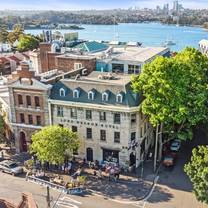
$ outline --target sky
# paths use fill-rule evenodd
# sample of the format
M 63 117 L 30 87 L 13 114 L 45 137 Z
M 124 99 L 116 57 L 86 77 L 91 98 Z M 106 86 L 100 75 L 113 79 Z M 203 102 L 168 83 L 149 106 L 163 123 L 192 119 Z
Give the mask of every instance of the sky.
M 72 10 L 95 9 L 103 9 L 124 8 L 137 7 L 142 8 L 146 7 L 151 8 L 155 8 L 157 4 L 162 6 L 165 3 L 170 3 L 170 7 L 172 7 L 172 4 L 173 0 L 34 0 L 36 1 L 28 0 L 0 0 L 0 10 L 8 9 L 15 10 Z M 196 8 L 201 9 L 205 8 L 208 9 L 208 0 L 179 0 L 180 4 L 181 2 L 185 8 Z

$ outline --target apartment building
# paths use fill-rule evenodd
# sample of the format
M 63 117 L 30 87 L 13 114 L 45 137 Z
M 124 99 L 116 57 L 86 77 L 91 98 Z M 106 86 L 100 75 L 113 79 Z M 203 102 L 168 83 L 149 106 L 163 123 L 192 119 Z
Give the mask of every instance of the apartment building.
M 48 121 L 49 116 L 48 113 L 48 98 L 50 91 L 51 85 L 44 84 L 36 79 L 34 71 L 30 70 L 28 63 L 22 62 L 20 68 L 16 72 L 12 74 L 12 77 L 8 85 L 9 91 L 9 99 L 11 115 L 11 124 L 15 138 L 15 144 L 17 152 L 24 152 L 28 151 L 28 147 L 31 142 L 31 135 L 36 131 L 41 129 L 41 127 L 49 124 Z
M 153 143 L 153 130 L 146 117 L 144 117 L 138 107 L 142 101 L 141 95 L 134 93 L 131 88 L 130 77 L 129 75 L 120 75 L 107 73 L 93 72 L 87 76 L 76 76 L 75 78 L 63 79 L 53 85 L 50 96 L 49 103 L 49 123 L 52 125 L 60 125 L 72 129 L 72 131 L 77 132 L 81 141 L 81 146 L 77 153 L 80 157 L 85 158 L 89 161 L 97 160 L 100 161 L 111 161 L 118 162 L 122 166 L 134 165 L 138 166 L 139 164 L 147 154 L 150 147 Z

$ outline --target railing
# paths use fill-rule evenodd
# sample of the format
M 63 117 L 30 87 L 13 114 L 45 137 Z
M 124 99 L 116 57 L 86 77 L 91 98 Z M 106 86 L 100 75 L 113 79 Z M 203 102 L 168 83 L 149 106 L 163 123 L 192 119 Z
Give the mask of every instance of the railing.
M 79 187 L 73 188 L 68 189 L 63 186 L 47 181 L 42 179 L 31 176 L 28 176 L 26 179 L 26 180 L 37 183 L 38 184 L 51 188 L 64 193 L 69 194 L 73 194 L 71 195 L 75 194 L 74 195 L 83 193 L 83 189 L 84 189 L 83 187 Z

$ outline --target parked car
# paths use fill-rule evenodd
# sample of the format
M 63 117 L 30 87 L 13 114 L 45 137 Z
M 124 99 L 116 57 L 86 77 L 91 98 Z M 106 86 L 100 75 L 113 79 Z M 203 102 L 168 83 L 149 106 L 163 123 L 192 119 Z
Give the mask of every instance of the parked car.
M 173 167 L 174 166 L 177 159 L 177 153 L 175 152 L 171 152 L 167 153 L 164 157 L 163 161 L 163 165 L 167 167 Z
M 169 156 L 165 156 L 163 161 L 163 165 L 167 167 L 171 167 L 174 166 L 175 161 L 174 163 L 174 157 L 170 155 Z
M 3 160 L 5 161 L 0 162 L 0 171 L 12 174 L 13 175 L 17 175 L 23 173 L 23 168 L 21 167 L 16 163 L 12 161 L 8 160 Z
M 178 152 L 180 150 L 181 146 L 181 141 L 178 139 L 174 139 L 172 143 L 171 144 L 170 149 L 171 151 L 175 151 Z

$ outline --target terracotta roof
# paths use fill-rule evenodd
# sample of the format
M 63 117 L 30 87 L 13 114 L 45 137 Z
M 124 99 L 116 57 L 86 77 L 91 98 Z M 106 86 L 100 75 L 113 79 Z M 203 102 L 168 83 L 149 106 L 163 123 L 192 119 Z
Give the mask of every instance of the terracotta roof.
M 10 56 L 7 58 L 14 60 L 18 65 L 21 61 L 21 60 L 15 56 L 13 55 L 14 56 Z
M 5 63 L 10 61 L 5 57 L 0 57 L 0 63 Z

